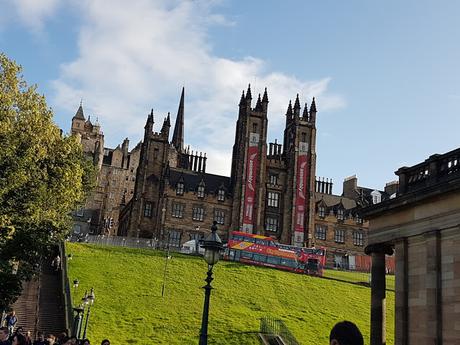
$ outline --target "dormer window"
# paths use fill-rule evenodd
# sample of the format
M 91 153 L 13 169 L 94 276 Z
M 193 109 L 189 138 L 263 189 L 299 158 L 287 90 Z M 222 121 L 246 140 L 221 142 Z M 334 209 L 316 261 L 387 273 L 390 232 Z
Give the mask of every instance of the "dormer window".
M 204 182 L 203 184 L 202 182 L 198 185 L 197 192 L 197 197 L 200 198 L 204 198 L 205 190 Z
M 371 192 L 372 202 L 374 204 L 380 203 L 381 201 L 381 193 L 378 191 L 375 190 Z
M 176 186 L 176 194 L 179 195 L 183 195 L 184 193 L 184 183 L 182 182 L 178 182 Z
M 318 209 L 318 213 L 319 217 L 324 218 L 325 216 L 325 211 L 326 211 L 324 206 L 319 206 Z
M 341 221 L 345 220 L 344 219 L 344 210 L 340 208 L 340 209 L 337 210 L 337 219 Z
M 219 189 L 218 191 L 217 200 L 220 201 L 224 201 L 225 199 L 225 191 L 223 189 Z

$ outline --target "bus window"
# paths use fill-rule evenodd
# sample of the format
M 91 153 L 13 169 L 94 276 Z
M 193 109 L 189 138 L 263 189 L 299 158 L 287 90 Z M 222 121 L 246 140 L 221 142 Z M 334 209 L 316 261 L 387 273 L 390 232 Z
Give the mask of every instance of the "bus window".
M 256 244 L 260 245 L 264 245 L 264 246 L 266 245 L 266 241 L 265 241 L 261 239 L 257 239 L 256 237 L 255 242 Z
M 241 253 L 241 257 L 247 259 L 252 259 L 253 257 L 253 253 L 249 252 L 243 251 Z
M 269 263 L 275 265 L 279 265 L 280 263 L 280 259 L 278 257 L 268 256 L 267 259 L 267 263 Z
M 234 241 L 242 241 L 244 240 L 243 236 L 239 235 L 234 235 L 233 238 Z
M 293 267 L 295 268 L 297 265 L 295 261 L 294 260 L 282 258 L 281 260 L 281 264 L 282 266 Z
M 253 257 L 254 260 L 260 262 L 266 262 L 267 258 L 267 256 L 260 254 L 254 254 Z
M 233 259 L 235 255 L 235 251 L 233 250 L 229 250 L 229 256 L 233 261 Z

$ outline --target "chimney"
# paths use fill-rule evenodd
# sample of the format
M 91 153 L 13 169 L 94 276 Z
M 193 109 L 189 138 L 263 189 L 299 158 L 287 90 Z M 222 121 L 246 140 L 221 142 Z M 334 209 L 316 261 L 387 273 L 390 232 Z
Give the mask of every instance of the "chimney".
M 345 197 L 353 199 L 357 196 L 356 195 L 355 191 L 357 190 L 357 179 L 356 175 L 354 175 L 344 179 L 343 186 L 343 191 L 342 196 Z
M 395 180 L 396 181 L 393 181 L 386 183 L 384 190 L 385 192 L 386 193 L 391 196 L 392 195 L 398 191 L 399 185 L 399 181 Z

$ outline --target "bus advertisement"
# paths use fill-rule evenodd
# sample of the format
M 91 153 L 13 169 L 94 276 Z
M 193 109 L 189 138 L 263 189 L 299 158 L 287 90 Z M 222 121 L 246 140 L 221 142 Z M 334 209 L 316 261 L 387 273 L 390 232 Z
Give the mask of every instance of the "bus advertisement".
M 322 276 L 324 267 L 326 262 L 326 252 L 325 248 L 305 248 L 279 244 L 273 238 L 265 236 L 245 233 L 236 231 L 231 233 L 224 256 L 224 260 L 235 261 L 255 265 L 276 268 L 306 274 Z

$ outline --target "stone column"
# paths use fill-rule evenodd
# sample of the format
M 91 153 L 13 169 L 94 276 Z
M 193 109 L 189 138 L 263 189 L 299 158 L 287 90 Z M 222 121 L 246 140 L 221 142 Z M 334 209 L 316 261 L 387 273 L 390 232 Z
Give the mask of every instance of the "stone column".
M 396 258 L 395 263 L 396 263 L 395 282 L 395 345 L 403 345 L 408 344 L 408 243 L 407 238 L 403 238 L 395 243 L 395 254 Z
M 371 279 L 371 320 L 370 345 L 386 345 L 386 296 L 385 265 L 385 255 L 391 255 L 393 251 L 392 247 L 387 244 L 374 244 L 366 246 L 365 253 L 372 256 Z

